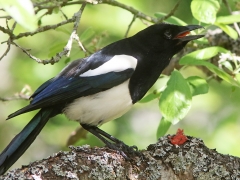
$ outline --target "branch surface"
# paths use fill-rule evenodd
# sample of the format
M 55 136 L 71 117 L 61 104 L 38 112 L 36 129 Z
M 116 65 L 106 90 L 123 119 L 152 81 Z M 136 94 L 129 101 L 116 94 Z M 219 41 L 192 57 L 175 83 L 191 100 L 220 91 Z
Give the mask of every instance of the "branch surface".
M 0 176 L 0 180 L 23 179 L 40 179 L 44 180 L 51 179 L 68 179 L 95 180 L 103 179 L 114 180 L 118 179 L 143 180 L 147 179 L 160 180 L 181 180 L 186 179 L 190 180 L 197 179 L 236 179 L 240 178 L 240 158 L 232 156 L 219 154 L 216 150 L 207 148 L 202 141 L 202 140 L 188 136 L 188 140 L 185 144 L 178 146 L 170 144 L 169 136 L 166 136 L 159 139 L 157 143 L 148 146 L 147 150 L 141 150 L 139 156 L 128 156 L 132 159 L 128 162 L 116 151 L 106 148 L 91 148 L 87 145 L 79 147 L 75 147 L 71 146 L 69 152 L 60 152 L 55 155 L 39 161 L 34 162 L 21 168 L 10 171 L 5 175 Z

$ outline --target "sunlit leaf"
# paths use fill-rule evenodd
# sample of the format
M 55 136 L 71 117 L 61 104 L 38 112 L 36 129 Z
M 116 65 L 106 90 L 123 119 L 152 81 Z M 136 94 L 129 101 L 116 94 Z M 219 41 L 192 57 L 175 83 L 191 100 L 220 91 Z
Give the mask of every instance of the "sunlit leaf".
M 240 84 L 236 81 L 231 76 L 221 69 L 214 65 L 206 61 L 199 59 L 195 56 L 192 56 L 192 53 L 191 53 L 182 57 L 179 62 L 180 65 L 198 65 L 205 66 L 211 71 L 227 82 L 234 86 L 240 87 Z
M 231 27 L 227 25 L 219 23 L 215 23 L 215 25 L 219 27 L 227 34 L 232 38 L 236 40 L 238 37 L 238 33 Z
M 202 78 L 197 76 L 191 76 L 186 79 L 188 82 L 190 86 L 190 89 L 193 97 L 194 96 L 201 94 L 205 94 L 207 93 L 209 88 L 208 84 L 205 79 Z
M 201 22 L 209 24 L 213 24 L 216 20 L 216 15 L 220 7 L 218 0 L 192 0 L 191 5 L 191 10 L 194 17 L 195 18 Z
M 184 55 L 181 59 L 183 62 L 185 58 L 189 58 L 201 60 L 208 60 L 213 57 L 217 55 L 219 52 L 226 53 L 229 51 L 223 48 L 218 46 L 213 46 L 215 47 L 210 47 L 194 51 L 195 52 L 190 53 L 185 56 Z
M 167 83 L 167 88 L 163 91 L 159 101 L 159 107 L 162 114 L 165 120 L 170 122 L 173 124 L 175 124 L 182 119 L 183 119 L 189 110 L 191 106 L 191 101 L 192 97 L 191 93 L 190 88 L 187 82 L 179 72 L 175 70 L 176 71 L 173 71 L 169 80 Z
M 35 15 L 33 5 L 31 1 L 29 0 L 7 0 L 3 1 L 4 0 L 0 1 L 0 8 L 2 8 L 17 22 L 23 27 L 28 30 L 31 31 L 33 31 L 37 29 L 37 18 Z
M 232 24 L 236 22 L 240 22 L 240 14 L 232 14 L 234 15 L 221 16 L 217 17 L 216 22 L 216 23 L 227 24 Z

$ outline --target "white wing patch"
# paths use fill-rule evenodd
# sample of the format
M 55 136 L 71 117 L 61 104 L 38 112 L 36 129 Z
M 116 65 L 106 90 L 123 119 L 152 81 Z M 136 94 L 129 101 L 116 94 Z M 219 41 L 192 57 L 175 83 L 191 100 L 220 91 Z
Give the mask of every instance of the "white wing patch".
M 108 61 L 97 68 L 92 70 L 89 70 L 79 76 L 82 77 L 86 77 L 99 75 L 108 73 L 109 72 L 120 72 L 130 68 L 135 69 L 137 64 L 137 59 L 131 56 L 127 55 L 114 55 L 113 58 Z

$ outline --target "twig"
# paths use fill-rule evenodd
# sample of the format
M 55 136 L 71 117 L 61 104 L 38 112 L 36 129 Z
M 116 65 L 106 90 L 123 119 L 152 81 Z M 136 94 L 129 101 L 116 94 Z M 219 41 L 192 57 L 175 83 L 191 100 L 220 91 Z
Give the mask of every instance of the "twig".
M 3 102 L 7 101 L 20 100 L 29 100 L 30 96 L 25 95 L 21 94 L 16 95 L 11 97 L 9 97 L 3 98 L 5 97 L 0 97 L 0 101 L 4 101 Z
M 15 21 L 11 29 L 12 33 L 13 32 L 17 24 L 17 22 Z
M 7 34 L 11 37 L 15 35 L 12 34 L 12 31 L 1 26 L 0 27 L 0 31 L 1 31 L 6 34 Z
M 72 18 L 65 21 L 61 21 L 63 22 L 53 25 L 48 25 L 38 28 L 36 31 L 30 32 L 21 33 L 16 36 L 13 34 L 11 30 L 7 29 L 4 29 L 6 28 L 0 26 L 0 31 L 1 31 L 9 35 L 13 41 L 14 40 L 19 39 L 23 37 L 32 36 L 38 33 L 53 29 L 57 29 L 56 28 L 61 26 L 75 21 L 75 20 L 76 19 Z
M 7 42 L 7 48 L 5 52 L 4 52 L 0 58 L 0 60 L 2 60 L 4 56 L 5 57 L 7 55 L 10 50 L 11 44 L 11 42 L 10 37 Z
M 11 35 L 7 41 L 7 48 L 5 52 L 4 52 L 0 58 L 0 60 L 4 58 L 2 57 L 5 57 L 8 53 L 10 51 L 11 43 L 12 39 L 11 41 Z M 10 31 L 11 31 L 12 34 L 16 26 L 16 21 L 15 21 Z M 5 30 L 9 30 L 10 29 L 8 24 L 8 20 L 6 18 L 6 24 L 8 29 Z
M 132 20 L 128 26 L 127 30 L 124 37 L 126 38 L 127 37 L 131 27 L 133 24 L 136 18 L 136 15 L 134 15 L 132 19 Z
M 232 13 L 232 11 L 230 6 L 229 5 L 227 0 L 223 0 L 224 3 L 228 10 L 231 15 Z M 235 21 L 233 24 L 235 29 L 237 32 L 240 37 L 240 29 L 237 23 Z
M 76 19 L 72 18 L 54 25 L 48 25 L 38 28 L 37 30 L 33 32 L 29 32 L 21 33 L 18 35 L 13 37 L 14 40 L 19 39 L 23 37 L 32 36 L 38 33 L 43 32 L 49 30 L 55 29 L 63 25 L 74 22 L 75 20 Z
M 68 57 L 70 55 L 70 51 L 72 47 L 72 41 L 75 40 L 77 41 L 80 48 L 85 52 L 86 52 L 86 51 L 83 46 L 79 39 L 77 32 L 78 27 L 80 22 L 80 18 L 84 9 L 86 5 L 86 3 L 83 3 L 80 9 L 77 13 L 74 14 L 74 19 L 75 19 L 74 23 L 73 30 L 66 46 L 65 45 L 63 52 L 65 53 L 62 55 L 66 55 Z
M 174 7 L 168 14 L 157 21 L 157 23 L 160 23 L 167 19 L 173 15 L 177 9 L 181 1 L 182 0 L 179 0 Z
M 39 63 L 46 64 L 50 63 L 54 63 L 53 57 L 49 60 L 42 60 L 34 56 L 28 52 L 30 50 L 26 49 L 25 49 L 20 46 L 14 42 L 11 42 L 12 44 L 19 48 L 32 59 Z
M 0 26 L 0 31 L 4 32 L 4 33 L 8 34 L 10 40 L 2 42 L 3 43 L 8 43 L 8 46 L 12 44 L 18 47 L 31 58 L 40 63 L 46 64 L 49 63 L 53 64 L 56 62 L 58 62 L 63 55 L 69 56 L 72 45 L 72 41 L 75 40 L 77 41 L 80 48 L 85 52 L 86 52 L 77 34 L 77 29 L 81 15 L 82 12 L 86 4 L 86 3 L 93 4 L 99 4 L 97 3 L 108 4 L 114 6 L 119 7 L 126 10 L 130 12 L 134 15 L 134 17 L 128 28 L 127 32 L 126 33 L 125 35 L 126 37 L 136 17 L 143 21 L 144 20 L 150 22 L 155 23 L 159 20 L 143 13 L 134 8 L 113 0 L 101 0 L 103 1 L 95 0 L 74 0 L 72 1 L 65 1 L 54 3 L 48 1 L 44 1 L 40 3 L 35 3 L 34 6 L 36 15 L 40 10 L 46 9 L 44 10 L 48 10 L 46 14 L 43 15 L 45 15 L 52 12 L 54 8 L 58 8 L 66 6 L 73 5 L 82 4 L 82 9 L 73 16 L 72 18 L 53 25 L 49 25 L 43 26 L 37 29 L 36 31 L 32 32 L 27 32 L 21 33 L 17 35 L 14 34 L 13 31 L 16 25 L 16 21 L 14 24 L 12 28 L 13 29 L 5 28 Z M 30 52 L 24 48 L 21 47 L 14 42 L 13 41 L 21 38 L 24 37 L 32 36 L 39 33 L 58 28 L 59 27 L 72 22 L 74 22 L 74 28 L 66 46 L 64 48 L 63 52 L 57 53 L 54 58 L 53 56 L 50 60 L 42 60 L 30 54 Z M 1 58 L 3 58 L 9 51 L 10 46 L 8 47 L 4 54 L 3 54 Z
M 27 49 L 23 48 L 14 42 L 11 42 L 11 43 L 19 48 L 32 59 L 39 63 L 46 64 L 53 64 L 59 61 L 62 57 L 62 56 L 66 55 L 67 57 L 71 54 L 70 53 L 72 47 L 72 43 L 73 39 L 77 41 L 79 45 L 82 49 L 85 53 L 86 52 L 82 44 L 79 39 L 78 34 L 77 36 L 77 31 L 80 21 L 81 16 L 84 9 L 86 5 L 86 3 L 83 3 L 81 7 L 77 13 L 75 13 L 71 19 L 73 21 L 74 19 L 74 24 L 73 31 L 68 41 L 66 46 L 64 47 L 63 51 L 56 54 L 55 56 L 48 60 L 42 60 L 32 55 Z M 56 26 L 55 24 L 54 26 Z M 16 37 L 18 37 L 17 35 Z M 36 34 L 36 31 L 35 32 Z
M 153 23 L 157 23 L 158 21 L 158 19 L 147 15 L 134 8 L 121 3 L 117 1 L 109 0 L 101 0 L 103 1 L 99 1 L 99 3 L 104 4 L 108 4 L 114 6 L 119 7 L 128 11 L 135 15 L 139 18 L 142 19 L 146 20 Z M 91 1 L 81 0 L 78 0 L 74 1 L 66 1 L 60 2 L 56 5 L 49 5 L 41 6 L 41 4 L 45 4 L 47 1 L 40 3 L 35 3 L 34 6 L 36 8 L 35 13 L 36 14 L 40 11 L 44 9 L 53 9 L 57 7 L 62 7 L 72 5 L 74 5 L 86 3 L 93 4 L 97 4 L 97 1 Z M 7 17 L 5 16 L 1 16 L 0 18 L 5 18 Z M 6 16 L 9 18 L 11 18 L 10 16 Z
M 60 9 L 60 11 L 66 20 L 68 19 L 67 15 Z
M 49 0 L 45 0 L 47 1 L 33 3 L 34 6 L 38 6 L 44 4 L 49 3 Z
M 61 7 L 70 5 L 81 4 L 85 2 L 96 5 L 97 4 L 99 3 L 104 4 L 108 4 L 114 6 L 119 7 L 128 11 L 135 15 L 139 18 L 142 19 L 146 20 L 150 22 L 155 23 L 158 21 L 157 18 L 152 17 L 145 14 L 134 8 L 130 6 L 128 6 L 117 1 L 113 0 L 109 0 L 93 1 L 88 0 L 86 1 L 82 0 L 78 0 L 76 1 L 69 1 L 66 3 L 64 3 L 60 4 Z M 42 10 L 40 9 L 44 7 L 42 7 L 38 10 Z M 52 8 L 54 7 L 50 7 L 48 8 Z
M 63 25 L 77 21 L 76 20 L 76 16 L 74 13 L 74 16 L 70 19 L 63 21 L 54 25 L 48 25 L 38 28 L 36 31 L 30 32 L 21 33 L 15 36 L 12 32 L 13 31 L 11 31 L 0 26 L 0 30 L 5 33 L 9 35 L 10 37 L 11 35 L 11 39 L 14 40 L 19 39 L 23 37 L 32 36 L 38 33 L 43 32 L 49 30 L 55 29 Z M 87 6 L 86 5 L 86 3 L 81 6 L 83 7 Z
M 117 1 L 109 0 L 102 0 L 101 2 L 105 4 L 107 4 L 119 7 L 128 11 L 135 15 L 137 17 L 141 19 L 144 19 L 151 22 L 156 23 L 157 23 L 158 20 L 157 19 L 142 13 L 142 12 L 139 11 L 130 6 L 128 6 Z
M 73 30 L 72 34 L 74 34 L 73 36 L 74 40 L 75 40 L 77 41 L 80 48 L 85 52 L 86 52 L 86 51 L 83 46 L 81 42 L 80 41 L 79 37 L 77 33 L 77 30 L 80 22 L 80 18 L 82 14 L 84 7 L 85 9 L 86 3 L 83 3 L 81 8 L 80 11 L 78 11 L 75 15 L 76 19 L 74 23 Z

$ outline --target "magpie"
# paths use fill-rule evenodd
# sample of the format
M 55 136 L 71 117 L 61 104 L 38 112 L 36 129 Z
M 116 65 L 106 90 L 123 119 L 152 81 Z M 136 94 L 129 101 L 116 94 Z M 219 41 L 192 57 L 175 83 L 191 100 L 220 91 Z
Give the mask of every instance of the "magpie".
M 192 25 L 182 26 L 162 23 L 152 25 L 134 35 L 134 36 L 117 41 L 105 47 L 86 58 L 75 60 L 68 65 L 55 77 L 42 84 L 33 94 L 29 105 L 9 115 L 7 119 L 9 119 L 24 113 L 35 110 L 41 109 L 31 120 L 18 135 L 16 135 L 7 147 L 3 151 L 0 155 L 0 174 L 5 173 L 20 157 L 32 143 L 50 118 L 62 113 L 69 119 L 79 122 L 82 127 L 97 137 L 105 143 L 107 147 L 117 150 L 124 151 L 130 148 L 121 141 L 101 130 L 98 126 L 123 115 L 137 102 L 143 97 L 156 81 L 173 56 L 181 50 L 190 41 L 203 37 L 203 35 L 188 35 L 191 31 L 203 27 L 198 25 Z

